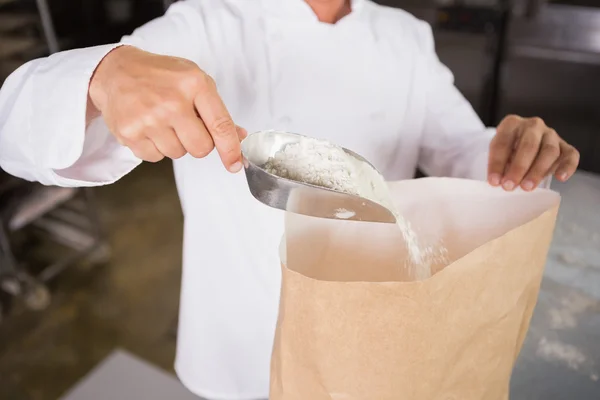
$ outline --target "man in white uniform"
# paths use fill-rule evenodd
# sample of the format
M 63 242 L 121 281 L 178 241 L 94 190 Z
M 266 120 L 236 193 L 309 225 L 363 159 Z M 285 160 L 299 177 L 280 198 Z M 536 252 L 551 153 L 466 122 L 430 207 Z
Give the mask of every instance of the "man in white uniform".
M 157 161 L 166 156 L 174 159 L 175 175 L 185 217 L 184 258 L 179 336 L 176 366 L 179 377 L 192 392 L 209 399 L 250 400 L 268 397 L 269 362 L 277 311 L 280 275 L 277 249 L 282 232 L 282 212 L 265 207 L 250 196 L 243 174 L 233 174 L 241 169 L 239 140 L 247 133 L 234 122 L 251 131 L 274 128 L 325 138 L 364 155 L 390 180 L 411 179 L 417 166 L 430 175 L 488 179 L 491 185 L 532 190 L 546 175 L 554 173 L 559 180 L 567 180 L 576 169 L 580 155 L 540 120 L 509 116 L 497 129 L 486 129 L 454 85 L 451 73 L 437 60 L 430 26 L 402 11 L 383 7 L 364 0 L 189 0 L 174 4 L 164 16 L 145 25 L 118 44 L 62 52 L 24 65 L 6 81 L 0 92 L 0 166 L 11 174 L 50 185 L 87 186 L 110 184 L 134 169 L 142 160 Z

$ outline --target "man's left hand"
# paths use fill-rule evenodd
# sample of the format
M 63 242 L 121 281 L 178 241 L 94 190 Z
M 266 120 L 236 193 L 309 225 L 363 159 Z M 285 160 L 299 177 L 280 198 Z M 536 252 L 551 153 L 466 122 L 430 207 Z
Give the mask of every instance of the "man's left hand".
M 488 181 L 493 186 L 501 186 L 506 190 L 510 191 L 520 186 L 523 190 L 530 191 L 535 189 L 546 176 L 553 175 L 560 181 L 564 182 L 570 178 L 576 170 L 580 159 L 579 152 L 560 137 L 555 130 L 549 128 L 541 118 L 526 118 L 512 115 L 506 117 L 497 128 L 497 132 L 490 145 L 490 150 L 488 172 Z

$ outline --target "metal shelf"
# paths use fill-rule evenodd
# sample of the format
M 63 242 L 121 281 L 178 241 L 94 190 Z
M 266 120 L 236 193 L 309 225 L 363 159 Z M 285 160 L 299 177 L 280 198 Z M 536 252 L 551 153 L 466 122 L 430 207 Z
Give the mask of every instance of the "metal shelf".
M 4 81 L 4 80 L 18 68 L 23 64 L 23 62 L 19 60 L 1 60 L 0 63 L 0 82 Z
M 516 45 L 509 49 L 509 54 L 510 58 L 538 59 L 539 60 L 556 61 L 584 65 L 600 66 L 600 53 L 575 51 L 572 50 L 523 45 Z
M 15 2 L 17 0 L 0 0 L 0 7 L 1 7 L 8 4 Z
M 2 37 L 2 40 L 0 42 L 0 60 L 7 59 L 20 55 L 26 52 L 34 49 L 35 47 L 40 45 L 40 40 L 35 38 L 19 37 Z
M 19 210 L 11 218 L 8 222 L 8 226 L 11 231 L 15 231 L 20 229 L 32 222 L 38 219 L 43 215 L 56 208 L 63 203 L 73 198 L 76 193 L 76 189 L 71 188 L 36 186 L 34 190 L 28 195 L 20 199 Z
M 20 13 L 8 13 L 0 16 L 0 33 L 4 33 L 11 32 L 31 26 L 39 24 L 39 19 L 37 15 L 24 14 Z

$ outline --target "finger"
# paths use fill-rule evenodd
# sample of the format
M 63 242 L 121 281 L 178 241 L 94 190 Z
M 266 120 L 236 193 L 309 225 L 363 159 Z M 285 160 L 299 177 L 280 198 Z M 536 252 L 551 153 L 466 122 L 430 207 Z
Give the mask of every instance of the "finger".
M 522 183 L 523 178 L 531 167 L 539 152 L 542 140 L 545 130 L 543 122 L 541 124 L 534 120 L 530 120 L 533 121 L 522 125 L 522 132 L 516 149 L 508 167 L 502 179 L 502 185 L 505 190 L 511 191 Z
M 233 121 L 221 98 L 217 92 L 215 83 L 209 78 L 201 93 L 195 99 L 194 103 L 198 112 L 213 140 L 215 146 L 225 167 L 231 172 L 238 172 L 242 167 L 240 141 Z
M 561 150 L 561 155 L 557 169 L 555 175 L 557 179 L 563 182 L 569 179 L 575 172 L 579 164 L 580 158 L 580 153 L 572 146 L 561 140 L 559 145 Z
M 214 148 L 213 140 L 201 119 L 196 114 L 194 110 L 191 110 L 188 114 L 184 115 L 177 119 L 173 120 L 173 127 L 176 133 L 176 134 L 186 151 L 196 158 L 202 158 L 207 156 Z
M 163 154 L 163 155 L 172 159 L 177 159 L 182 157 L 186 154 L 186 150 L 180 141 L 173 129 L 168 128 L 163 130 L 154 130 L 147 133 L 148 138 L 153 142 L 159 152 Z
M 552 173 L 552 168 L 556 163 L 560 156 L 560 140 L 555 131 L 549 130 L 543 135 L 538 154 L 522 182 L 521 186 L 524 190 L 529 191 L 535 189 L 546 176 Z
M 514 144 L 518 137 L 518 129 L 511 126 L 499 126 L 496 134 L 490 144 L 488 168 L 488 181 L 492 186 L 496 186 L 500 185 L 502 177 L 507 167 L 507 165 L 513 152 Z
M 164 155 L 160 153 L 154 144 L 150 139 L 142 139 L 142 140 L 130 145 L 129 146 L 132 151 L 136 157 L 145 161 L 152 162 L 157 162 L 163 159 Z
M 560 157 L 552 166 L 549 171 L 543 178 L 537 186 L 541 186 L 544 188 L 549 188 L 551 183 L 551 179 L 553 175 L 555 175 L 557 169 L 559 165 Z
M 244 139 L 248 136 L 248 134 L 247 130 L 241 127 L 236 125 L 236 130 L 240 141 Z
M 551 166 L 550 171 L 548 175 L 551 176 L 555 174 L 556 174 L 557 171 L 560 164 L 560 158 L 557 160 L 556 160 L 552 167 Z

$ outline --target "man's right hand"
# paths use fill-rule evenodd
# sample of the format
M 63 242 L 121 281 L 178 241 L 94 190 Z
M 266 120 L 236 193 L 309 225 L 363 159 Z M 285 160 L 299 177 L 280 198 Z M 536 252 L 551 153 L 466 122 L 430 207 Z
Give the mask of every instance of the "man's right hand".
M 120 143 L 130 148 L 137 157 L 147 161 L 156 162 L 165 157 L 176 159 L 188 153 L 194 157 L 201 158 L 206 156 L 216 147 L 224 166 L 231 172 L 237 172 L 242 168 L 240 142 L 247 132 L 235 125 L 216 89 L 215 81 L 194 63 L 185 59 L 156 55 L 128 46 L 121 46 L 109 53 L 98 66 L 90 82 L 89 99 L 94 107 L 101 113 L 108 127 Z

